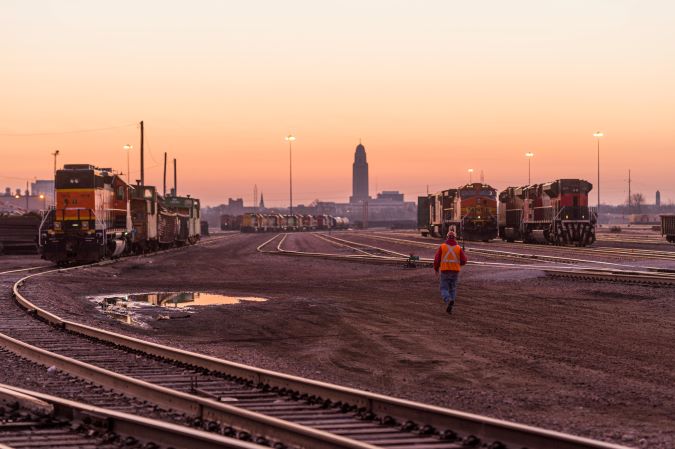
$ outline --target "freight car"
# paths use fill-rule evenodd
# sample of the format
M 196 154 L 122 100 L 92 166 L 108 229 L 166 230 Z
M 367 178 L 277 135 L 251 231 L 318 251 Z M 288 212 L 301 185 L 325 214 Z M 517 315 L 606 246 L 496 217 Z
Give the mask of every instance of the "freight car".
M 237 230 L 241 229 L 243 215 L 231 215 L 225 214 L 220 216 L 220 230 Z
M 592 188 L 592 183 L 579 179 L 560 179 L 551 182 L 520 187 L 509 187 L 500 193 L 499 234 L 502 239 L 509 242 L 520 240 L 527 243 L 546 243 L 583 246 L 591 244 L 595 241 L 596 212 L 588 206 L 588 195 Z
M 88 263 L 135 253 L 141 253 L 186 242 L 195 243 L 199 238 L 199 200 L 191 198 L 182 199 L 162 198 L 153 186 L 130 186 L 120 177 L 109 169 L 103 169 L 87 164 L 66 164 L 63 169 L 57 171 L 55 177 L 56 205 L 45 217 L 40 226 L 39 235 L 40 252 L 43 258 L 61 265 L 69 263 Z M 180 216 L 184 217 L 183 223 L 178 222 Z M 181 231 L 186 238 L 181 240 Z
M 675 243 L 675 214 L 665 214 L 660 216 L 661 220 L 661 231 L 663 236 L 665 236 L 667 241 L 671 243 Z
M 245 213 L 242 217 L 241 228 L 240 226 L 241 232 L 259 232 L 263 229 L 262 220 L 262 215 L 254 213 Z
M 161 201 L 163 206 L 169 211 L 176 214 L 178 225 L 177 235 L 176 240 L 180 246 L 187 243 L 192 244 L 196 243 L 200 238 L 200 200 L 188 196 L 184 197 L 178 196 L 166 196 Z
M 317 227 L 317 221 L 315 217 L 311 215 L 304 215 L 302 218 L 302 230 L 305 231 L 312 231 L 316 229 Z
M 41 218 L 39 215 L 32 213 L 21 215 L 0 215 L 0 254 L 17 253 L 23 253 L 36 254 L 38 246 L 38 234 Z
M 418 197 L 418 227 L 423 235 L 430 235 L 443 237 L 451 229 L 455 229 L 459 237 L 468 240 L 477 240 L 488 241 L 498 236 L 496 190 L 489 185 L 481 183 L 471 183 L 458 188 L 445 190 L 424 196 Z
M 160 248 L 160 242 L 158 236 L 158 223 L 160 212 L 159 197 L 154 186 L 140 186 L 140 182 L 131 192 L 130 206 L 133 231 L 132 232 L 132 248 L 134 252 L 143 253 L 149 250 L 156 250 Z

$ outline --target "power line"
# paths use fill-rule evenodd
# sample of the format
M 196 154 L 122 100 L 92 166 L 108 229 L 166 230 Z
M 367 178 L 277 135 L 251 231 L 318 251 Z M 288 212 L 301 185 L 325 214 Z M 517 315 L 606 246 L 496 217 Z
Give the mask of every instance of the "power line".
M 124 128 L 136 125 L 136 123 L 127 124 L 116 126 L 101 128 L 78 130 L 67 131 L 53 132 L 29 133 L 0 133 L 0 136 L 16 136 L 14 137 L 30 136 L 58 135 L 70 134 L 85 133 Z

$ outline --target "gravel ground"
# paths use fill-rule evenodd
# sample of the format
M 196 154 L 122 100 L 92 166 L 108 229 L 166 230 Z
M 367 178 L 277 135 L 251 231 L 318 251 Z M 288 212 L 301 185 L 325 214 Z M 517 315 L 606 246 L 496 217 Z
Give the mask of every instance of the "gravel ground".
M 675 291 L 670 289 L 559 280 L 538 276 L 536 272 L 469 266 L 462 272 L 458 303 L 452 316 L 445 314 L 433 273 L 429 268 L 407 269 L 391 266 L 259 254 L 254 249 L 271 235 L 237 235 L 212 245 L 151 257 L 130 259 L 112 265 L 44 276 L 28 282 L 23 289 L 31 300 L 65 317 L 164 343 L 270 369 L 552 429 L 638 447 L 675 448 L 675 353 L 672 349 L 675 338 Z M 87 297 L 93 295 L 150 291 L 199 291 L 271 298 L 268 302 L 197 308 L 188 320 L 151 320 L 146 328 L 122 324 L 105 316 Z M 327 251 L 333 246 L 307 233 L 289 236 L 285 247 L 307 251 Z

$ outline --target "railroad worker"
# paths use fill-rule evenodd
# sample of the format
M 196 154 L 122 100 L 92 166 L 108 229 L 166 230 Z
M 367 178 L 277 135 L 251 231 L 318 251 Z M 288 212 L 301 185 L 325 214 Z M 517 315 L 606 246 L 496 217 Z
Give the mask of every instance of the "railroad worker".
M 446 311 L 450 315 L 455 302 L 458 279 L 461 267 L 467 263 L 467 258 L 463 250 L 458 244 L 456 240 L 456 235 L 453 230 L 449 230 L 447 234 L 447 239 L 438 249 L 435 255 L 434 262 L 434 269 L 437 275 L 440 273 L 440 291 L 442 299 L 447 306 Z

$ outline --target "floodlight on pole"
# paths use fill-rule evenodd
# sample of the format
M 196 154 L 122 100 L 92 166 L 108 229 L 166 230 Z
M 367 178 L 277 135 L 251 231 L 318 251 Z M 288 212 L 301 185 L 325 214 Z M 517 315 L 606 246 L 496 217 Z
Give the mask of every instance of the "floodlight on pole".
M 531 183 L 531 160 L 534 155 L 534 153 L 532 152 L 528 152 L 524 154 L 528 159 L 528 185 L 532 184 Z
M 292 144 L 296 139 L 296 137 L 290 134 L 284 138 L 289 144 L 289 185 L 290 197 L 289 214 L 292 215 L 293 213 L 293 199 L 292 192 L 293 194 L 292 183 Z
M 128 151 L 127 152 L 127 184 L 130 184 L 130 152 L 133 147 L 131 144 L 125 144 L 123 148 Z

